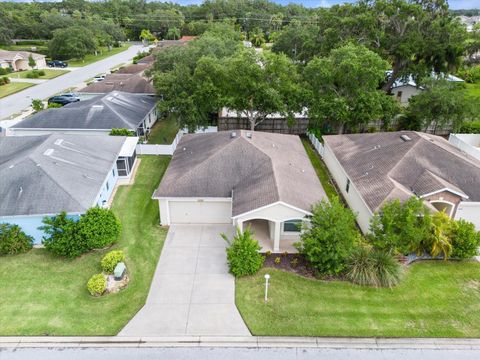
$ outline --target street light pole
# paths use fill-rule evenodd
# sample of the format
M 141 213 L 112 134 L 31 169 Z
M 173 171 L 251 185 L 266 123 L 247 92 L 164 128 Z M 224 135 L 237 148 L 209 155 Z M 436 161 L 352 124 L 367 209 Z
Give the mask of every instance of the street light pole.
M 265 274 L 264 279 L 265 277 L 266 282 L 265 283 L 265 294 L 264 301 L 267 302 L 268 300 L 268 289 L 270 276 L 269 274 Z

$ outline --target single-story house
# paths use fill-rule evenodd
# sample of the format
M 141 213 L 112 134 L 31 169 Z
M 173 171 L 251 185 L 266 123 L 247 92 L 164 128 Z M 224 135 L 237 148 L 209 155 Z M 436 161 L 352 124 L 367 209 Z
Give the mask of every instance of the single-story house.
M 423 199 L 426 205 L 433 211 L 444 211 L 453 219 L 464 219 L 473 223 L 480 231 L 480 161 L 456 148 L 442 137 L 411 131 L 381 133 L 324 136 L 324 160 L 341 193 L 352 210 L 357 213 L 357 222 L 364 233 L 368 233 L 370 218 L 387 202 L 394 199 L 404 201 L 413 196 Z
M 142 94 L 148 94 L 152 95 L 155 94 L 155 90 L 151 81 L 143 76 L 142 73 L 118 73 L 107 74 L 102 81 L 94 82 L 79 90 L 78 92 L 84 94 L 102 94 L 109 93 L 113 91 L 119 91 L 127 93 Z
M 294 119 L 290 123 L 287 117 L 279 113 L 267 115 L 263 121 L 256 125 L 255 130 L 258 131 L 263 131 L 276 133 L 293 134 L 297 135 L 306 134 L 308 130 L 309 119 L 308 116 L 308 110 L 304 109 L 301 113 L 294 114 Z M 223 108 L 219 111 L 218 118 L 218 131 L 229 131 L 239 129 L 249 130 L 251 126 L 249 121 L 245 113 L 235 111 L 227 108 Z
M 143 74 L 145 70 L 149 69 L 152 65 L 150 64 L 132 64 L 124 67 L 121 67 L 117 72 L 116 70 L 115 74 Z
M 29 57 L 32 56 L 36 63 L 35 68 L 40 69 L 47 67 L 45 57 L 46 56 L 41 54 L 25 51 L 12 51 L 4 50 L 0 49 L 0 68 L 10 68 L 14 71 L 29 70 L 33 68 L 29 66 Z
M 44 110 L 33 115 L 21 121 L 7 130 L 7 136 L 20 136 L 41 135 L 55 133 L 101 135 L 108 135 L 113 128 L 124 128 L 134 132 L 138 136 L 145 136 L 157 120 L 158 116 L 156 105 L 157 97 L 141 94 L 133 94 L 117 91 L 110 93 L 93 97 L 89 99 L 69 104 L 63 107 Z
M 423 89 L 422 87 L 417 85 L 416 81 L 414 80 L 413 76 L 409 76 L 405 78 L 400 78 L 396 80 L 392 87 L 391 92 L 394 97 L 404 106 L 408 105 L 409 99 L 414 96 L 418 95 Z M 437 75 L 433 73 L 431 77 L 442 77 L 446 80 L 450 82 L 458 83 L 462 83 L 465 81 L 453 75 Z M 386 75 L 390 76 L 391 72 L 390 70 Z
M 185 134 L 178 144 L 168 168 L 153 198 L 159 200 L 161 225 L 180 224 L 231 224 L 242 229 L 251 226 L 264 251 L 294 251 L 292 243 L 299 240 L 300 225 L 311 213 L 312 206 L 327 197 L 323 189 L 298 136 L 292 135 L 236 130 L 202 134 Z
M 0 223 L 10 223 L 19 225 L 26 233 L 34 238 L 36 244 L 40 244 L 44 233 L 38 229 L 44 216 L 53 216 L 63 211 L 73 218 L 78 217 L 91 207 L 98 206 L 108 206 L 115 186 L 122 175 L 118 166 L 119 161 L 125 161 L 124 154 L 129 152 L 130 138 L 122 137 L 106 137 L 78 135 L 54 134 L 50 135 L 21 137 L 0 137 L 0 213 Z

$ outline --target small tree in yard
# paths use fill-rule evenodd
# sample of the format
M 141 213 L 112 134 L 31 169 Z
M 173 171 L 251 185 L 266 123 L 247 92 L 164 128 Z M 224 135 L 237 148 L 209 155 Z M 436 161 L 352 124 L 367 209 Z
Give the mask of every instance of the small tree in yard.
M 242 232 L 238 227 L 236 235 L 231 241 L 225 234 L 221 234 L 221 235 L 229 245 L 226 250 L 229 267 L 232 274 L 237 277 L 252 275 L 256 273 L 262 266 L 265 258 L 258 252 L 261 248 L 257 240 L 254 239 L 249 228 L 246 229 Z
M 295 245 L 300 253 L 304 255 L 309 262 L 316 270 L 320 275 L 337 275 L 342 272 L 345 268 L 347 260 L 354 249 L 359 235 L 355 222 L 356 216 L 352 211 L 341 204 L 338 198 L 334 197 L 330 203 L 323 200 L 313 208 L 309 226 L 305 228 L 301 236 L 301 241 Z
M 117 217 L 111 210 L 98 207 L 94 207 L 89 209 L 80 219 L 78 224 L 79 228 L 79 236 L 83 238 L 89 249 L 96 249 L 105 247 L 115 242 L 120 234 L 121 230 L 121 224 Z
M 28 58 L 28 63 L 29 67 L 33 69 L 34 67 L 35 69 L 36 63 L 36 62 L 31 54 L 30 54 Z
M 433 214 L 432 219 L 431 232 L 426 244 L 425 245 L 425 250 L 429 251 L 432 257 L 443 256 L 445 260 L 449 257 L 453 249 L 450 237 L 452 233 L 452 226 L 453 222 L 445 212 L 441 211 Z

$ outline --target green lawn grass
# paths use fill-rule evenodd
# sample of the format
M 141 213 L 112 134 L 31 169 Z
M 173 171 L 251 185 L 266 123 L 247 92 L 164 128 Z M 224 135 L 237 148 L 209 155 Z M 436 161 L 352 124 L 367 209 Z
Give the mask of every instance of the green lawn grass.
M 328 282 L 304 278 L 297 275 L 270 268 L 264 268 L 255 276 L 236 279 L 236 304 L 248 327 L 254 335 L 285 336 L 358 336 L 399 337 L 480 337 L 480 262 L 448 262 L 434 261 L 417 263 L 409 267 L 403 283 L 393 289 L 378 289 L 354 285 L 347 282 L 335 281 Z M 271 275 L 268 304 L 264 302 L 264 275 L 267 271 Z
M 326 194 L 330 199 L 335 196 L 339 196 L 336 190 L 330 179 L 330 176 L 326 166 L 320 156 L 313 147 L 309 140 L 303 137 L 302 141 L 308 156 L 326 193 Z
M 48 46 L 46 45 L 27 45 L 23 44 L 23 46 L 21 43 L 17 45 L 5 45 L 1 47 L 1 49 L 15 51 L 25 51 L 32 52 L 32 47 L 36 48 L 33 52 L 45 55 L 49 54 L 48 53 Z
M 98 55 L 90 54 L 86 56 L 83 60 L 77 59 L 71 59 L 66 61 L 69 67 L 81 67 L 95 62 L 117 54 L 122 52 L 128 49 L 132 45 L 128 44 L 125 44 L 118 48 L 113 48 L 109 52 L 107 47 L 101 47 L 98 52 Z
M 175 138 L 179 130 L 178 124 L 174 115 L 170 115 L 165 118 L 160 119 L 154 124 L 148 137 L 148 144 L 171 144 Z
M 466 84 L 467 89 L 467 93 L 470 97 L 475 98 L 477 99 L 475 100 L 480 100 L 480 83 L 476 83 L 478 84 Z
M 59 76 L 69 72 L 69 70 L 43 69 L 41 69 L 45 72 L 45 76 L 41 76 L 37 79 L 52 79 Z M 18 72 L 15 72 L 8 75 L 11 78 L 15 78 L 26 79 L 27 75 L 30 71 L 22 71 Z
M 32 83 L 23 83 L 25 82 L 19 83 L 14 83 L 12 82 L 8 84 L 0 86 L 0 98 L 7 97 L 5 96 L 11 95 L 27 88 L 36 85 Z
M 97 298 L 90 296 L 86 289 L 86 283 L 92 274 L 101 272 L 100 260 L 107 250 L 93 252 L 74 260 L 67 260 L 52 256 L 43 249 L 35 249 L 22 255 L 0 257 L 0 335 L 115 335 L 133 316 L 144 304 L 167 231 L 159 226 L 159 212 L 157 202 L 151 199 L 151 195 L 158 184 L 169 162 L 170 157 L 154 156 L 143 156 L 134 185 L 119 187 L 112 208 L 122 221 L 122 235 L 114 248 L 123 249 L 126 254 L 126 262 L 130 279 L 128 287 L 121 292 Z

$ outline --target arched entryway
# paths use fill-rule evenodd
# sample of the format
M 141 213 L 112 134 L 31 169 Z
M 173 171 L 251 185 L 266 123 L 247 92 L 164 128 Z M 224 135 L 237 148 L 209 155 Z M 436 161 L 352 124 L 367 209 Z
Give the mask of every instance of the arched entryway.
M 430 203 L 433 207 L 439 211 L 443 211 L 444 212 L 450 217 L 452 217 L 455 208 L 455 204 L 452 203 L 447 201 L 441 200 L 438 200 L 434 201 L 430 201 Z

